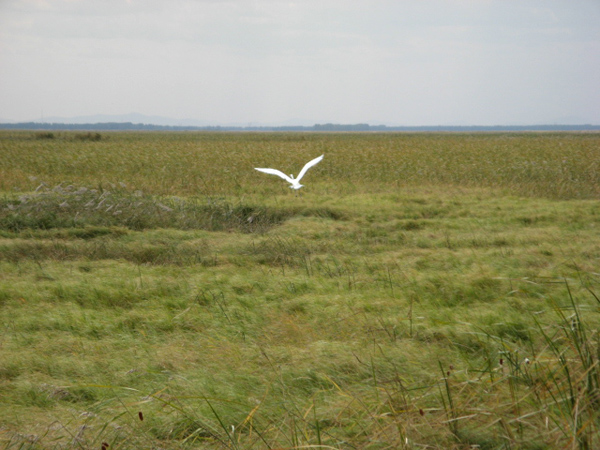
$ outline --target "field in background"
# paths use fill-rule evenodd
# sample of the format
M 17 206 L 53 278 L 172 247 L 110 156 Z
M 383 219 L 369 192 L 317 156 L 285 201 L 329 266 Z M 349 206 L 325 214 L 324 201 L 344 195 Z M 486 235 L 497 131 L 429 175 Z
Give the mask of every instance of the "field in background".
M 285 185 L 255 172 L 252 167 L 274 167 L 296 173 L 313 155 L 327 154 L 327 158 L 310 181 L 314 193 L 340 195 L 394 190 L 404 186 L 447 185 L 463 188 L 471 187 L 500 189 L 509 194 L 562 199 L 600 198 L 600 135 L 596 133 L 418 134 L 391 133 L 387 134 L 245 133 L 99 133 L 1 132 L 0 137 L 0 188 L 4 191 L 31 191 L 43 182 L 51 188 L 60 183 L 99 186 L 124 183 L 127 187 L 155 195 L 198 196 L 216 195 L 237 196 L 287 194 Z
M 0 406 L 0 448 L 321 448 L 358 449 L 567 448 L 590 449 L 600 447 L 600 134 L 588 133 L 426 134 L 110 133 L 0 132 Z M 298 194 L 278 178 L 254 171 L 253 167 L 272 167 L 296 174 L 305 162 L 323 153 L 326 158 L 309 171 Z

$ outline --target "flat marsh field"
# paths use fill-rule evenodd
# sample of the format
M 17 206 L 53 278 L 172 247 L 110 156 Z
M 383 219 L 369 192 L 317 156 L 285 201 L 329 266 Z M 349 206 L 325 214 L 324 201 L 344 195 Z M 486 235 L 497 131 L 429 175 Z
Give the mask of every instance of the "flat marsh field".
M 600 449 L 600 133 L 409 134 L 399 133 L 137 133 L 0 132 L 0 449 Z M 323 154 L 323 161 L 308 171 L 301 190 L 295 193 L 280 178 L 255 171 L 254 167 L 273 167 L 295 175 L 306 161 Z

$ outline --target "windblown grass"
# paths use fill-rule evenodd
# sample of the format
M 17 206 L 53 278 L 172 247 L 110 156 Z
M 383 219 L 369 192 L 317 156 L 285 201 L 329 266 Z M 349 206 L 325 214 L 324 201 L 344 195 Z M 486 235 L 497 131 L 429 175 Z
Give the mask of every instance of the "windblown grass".
M 0 204 L 0 228 L 12 232 L 31 230 L 67 229 L 76 237 L 94 237 L 99 227 L 118 226 L 133 230 L 171 227 L 181 229 L 204 229 L 212 231 L 231 230 L 246 232 L 265 231 L 291 215 L 291 211 L 275 211 L 269 208 L 238 204 L 234 206 L 223 198 L 193 199 L 172 198 L 158 199 L 138 191 L 132 194 L 120 189 L 115 190 L 114 184 L 110 189 L 92 189 L 70 185 L 65 188 L 58 185 L 51 189 L 38 190 L 32 195 L 22 195 L 17 199 L 5 199 Z M 87 228 L 87 231 L 76 234 L 79 228 Z
M 600 448 L 600 234 L 598 167 L 600 138 L 595 134 L 412 135 L 390 134 L 103 134 L 100 140 L 83 140 L 65 132 L 43 140 L 29 133 L 0 133 L 1 182 L 0 221 L 0 449 L 80 448 L 196 448 L 483 449 Z M 306 186 L 297 196 L 275 177 L 264 177 L 251 169 L 267 164 L 294 172 L 310 155 L 325 153 L 327 158 L 307 175 Z

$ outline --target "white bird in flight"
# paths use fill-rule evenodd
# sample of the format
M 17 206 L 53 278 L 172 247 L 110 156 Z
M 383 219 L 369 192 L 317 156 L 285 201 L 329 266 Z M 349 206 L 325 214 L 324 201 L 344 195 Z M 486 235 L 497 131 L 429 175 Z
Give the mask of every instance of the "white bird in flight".
M 297 190 L 304 186 L 299 183 L 307 171 L 307 170 L 318 163 L 322 160 L 324 155 L 322 155 L 305 164 L 296 179 L 291 173 L 289 176 L 278 170 L 269 168 L 255 168 L 255 170 L 269 174 L 277 175 L 285 180 L 291 184 L 290 188 Z

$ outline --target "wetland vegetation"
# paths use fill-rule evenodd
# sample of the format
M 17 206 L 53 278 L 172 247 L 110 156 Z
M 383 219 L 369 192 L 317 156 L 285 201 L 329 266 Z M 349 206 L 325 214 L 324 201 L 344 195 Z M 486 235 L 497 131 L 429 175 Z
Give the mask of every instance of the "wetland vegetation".
M 125 133 L 86 134 L 53 131 L 51 139 L 32 132 L 0 131 L 0 449 L 118 449 L 141 448 L 272 449 L 291 448 L 356 449 L 525 449 L 600 448 L 600 133 Z M 276 177 L 262 176 L 253 167 L 276 167 L 290 173 L 321 153 L 326 158 L 308 172 L 298 194 Z

